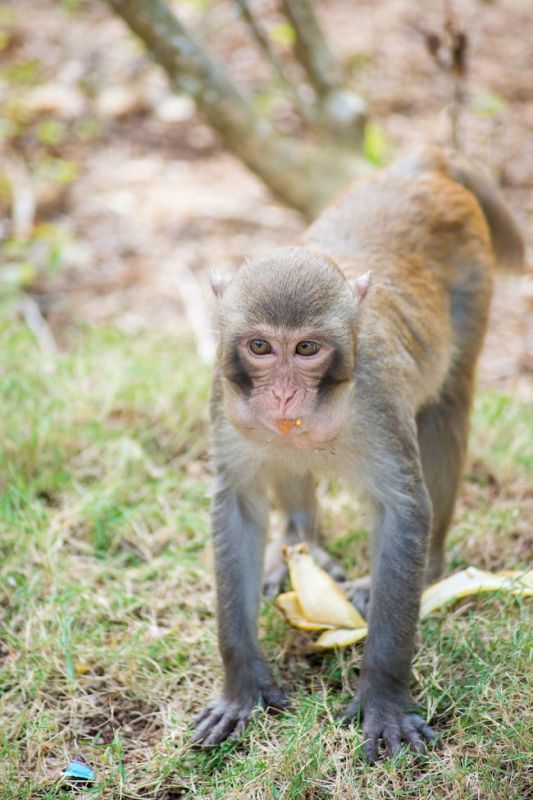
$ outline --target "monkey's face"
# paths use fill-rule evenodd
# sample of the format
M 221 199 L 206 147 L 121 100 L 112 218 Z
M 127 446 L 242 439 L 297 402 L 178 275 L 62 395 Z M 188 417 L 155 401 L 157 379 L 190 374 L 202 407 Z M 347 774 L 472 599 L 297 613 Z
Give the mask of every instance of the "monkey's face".
M 317 448 L 331 442 L 343 433 L 347 398 L 353 379 L 357 298 L 341 272 L 328 258 L 303 248 L 291 248 L 273 253 L 257 262 L 245 265 L 225 291 L 220 291 L 221 363 L 223 382 L 223 399 L 226 417 L 245 436 L 262 441 L 305 448 Z
M 330 441 L 339 434 L 337 412 L 341 392 L 347 389 L 352 377 L 351 360 L 331 335 L 318 330 L 286 331 L 263 327 L 237 339 L 233 344 L 225 367 L 224 398 L 227 418 L 245 435 L 270 442 L 283 440 L 299 447 L 315 447 Z

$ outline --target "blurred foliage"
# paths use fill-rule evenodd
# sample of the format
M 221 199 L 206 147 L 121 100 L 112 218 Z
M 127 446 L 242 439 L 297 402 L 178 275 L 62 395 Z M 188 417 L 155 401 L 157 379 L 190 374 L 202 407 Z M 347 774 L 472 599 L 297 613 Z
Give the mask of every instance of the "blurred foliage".
M 40 280 L 51 277 L 57 273 L 61 265 L 65 245 L 70 240 L 62 225 L 49 223 L 40 223 L 33 228 L 29 238 L 19 239 L 15 237 L 6 237 L 0 244 L 0 258 L 3 266 L 0 272 L 0 296 L 5 303 L 13 300 L 20 291 L 24 291 L 36 284 Z
M 65 136 L 65 124 L 54 119 L 44 119 L 36 125 L 36 134 L 39 141 L 44 145 L 54 147 L 60 144 L 63 140 Z
M 489 118 L 501 117 L 507 112 L 508 108 L 507 103 L 501 95 L 493 91 L 486 90 L 474 96 L 471 101 L 472 110 L 479 116 Z
M 363 153 L 366 159 L 372 164 L 376 166 L 381 166 L 390 158 L 392 151 L 392 145 L 385 132 L 377 123 L 370 120 L 366 123 L 363 144 Z
M 21 292 L 29 291 L 45 279 L 50 279 L 59 271 L 68 237 L 64 226 L 56 221 L 66 189 L 79 175 L 80 147 L 101 135 L 101 125 L 93 115 L 85 112 L 82 106 L 87 93 L 81 82 L 71 90 L 58 82 L 52 68 L 37 58 L 27 56 L 21 27 L 23 8 L 0 5 L 0 145 L 3 149 L 0 164 L 0 208 L 4 221 L 0 229 L 0 296 L 3 306 L 13 302 Z M 77 0 L 63 0 L 60 7 L 69 14 L 78 13 L 84 3 Z M 80 113 L 73 113 L 73 98 L 79 98 Z M 23 224 L 18 220 L 22 212 Z
M 188 5 L 193 7 L 199 10 L 205 10 L 212 5 L 212 0 L 180 0 L 184 5 Z
M 352 52 L 345 61 L 345 67 L 351 75 L 359 72 L 372 66 L 373 62 L 373 55 L 369 52 L 362 50 Z
M 269 31 L 269 35 L 272 41 L 281 46 L 286 47 L 292 46 L 294 44 L 296 36 L 293 26 L 287 22 L 281 22 L 272 26 Z

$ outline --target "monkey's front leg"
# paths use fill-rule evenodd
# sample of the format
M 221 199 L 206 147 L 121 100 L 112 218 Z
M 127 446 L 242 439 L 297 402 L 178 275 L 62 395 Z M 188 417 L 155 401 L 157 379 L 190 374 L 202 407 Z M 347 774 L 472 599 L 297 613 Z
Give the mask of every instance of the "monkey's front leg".
M 220 489 L 215 495 L 212 513 L 214 546 L 216 566 L 217 604 L 219 646 L 224 666 L 225 677 L 223 694 L 198 715 L 195 721 L 196 729 L 193 740 L 207 746 L 215 745 L 230 735 L 236 736 L 244 730 L 256 706 L 283 708 L 288 704 L 285 696 L 274 683 L 270 669 L 263 657 L 258 644 L 256 631 L 268 513 L 267 499 L 261 489 L 247 487 L 246 493 L 229 488 Z
M 405 481 L 408 492 L 385 503 L 381 503 L 375 549 L 368 619 L 369 630 L 358 687 L 354 700 L 345 712 L 348 720 L 361 713 L 363 718 L 364 753 L 370 764 L 375 761 L 379 740 L 383 740 L 390 754 L 397 752 L 403 740 L 418 752 L 425 752 L 425 742 L 434 739 L 436 735 L 423 717 L 414 711 L 409 687 L 425 562 L 427 540 L 431 522 L 431 512 L 428 494 L 421 480 L 414 474 Z

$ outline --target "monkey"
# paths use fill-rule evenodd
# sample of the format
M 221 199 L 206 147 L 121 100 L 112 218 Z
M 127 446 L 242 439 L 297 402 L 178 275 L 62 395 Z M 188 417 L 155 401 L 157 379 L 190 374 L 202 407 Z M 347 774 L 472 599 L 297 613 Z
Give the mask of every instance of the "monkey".
M 287 530 L 315 541 L 319 523 L 315 487 L 318 476 L 337 477 L 368 504 L 372 523 L 371 583 L 355 592 L 366 594 L 365 611 L 369 628 L 355 695 L 342 716 L 346 723 L 362 718 L 362 750 L 368 762 L 374 763 L 382 743 L 391 756 L 405 743 L 420 754 L 437 735 L 423 715 L 413 709 L 410 682 L 422 588 L 442 574 L 444 540 L 451 521 L 466 451 L 475 369 L 487 324 L 495 264 L 519 267 L 525 255 L 519 230 L 499 193 L 481 171 L 431 145 L 358 181 L 313 222 L 297 245 L 281 248 L 243 264 L 229 283 L 214 281 L 219 339 L 211 396 L 214 474 L 212 526 L 215 561 L 219 648 L 224 668 L 224 692 L 196 717 L 193 741 L 209 747 L 242 733 L 256 708 L 285 709 L 289 704 L 258 644 L 257 627 L 269 509 L 273 499 L 287 516 Z

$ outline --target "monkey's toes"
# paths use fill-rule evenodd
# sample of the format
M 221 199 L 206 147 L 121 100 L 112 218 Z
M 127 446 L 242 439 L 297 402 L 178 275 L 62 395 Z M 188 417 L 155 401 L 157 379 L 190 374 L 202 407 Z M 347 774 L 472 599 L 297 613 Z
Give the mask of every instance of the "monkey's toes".
M 346 577 L 343 569 L 339 563 L 321 546 L 316 544 L 311 544 L 311 552 L 313 557 L 320 567 L 326 571 L 334 580 L 340 583 L 344 582 Z
M 279 563 L 267 568 L 263 582 L 263 593 L 266 598 L 275 598 L 281 591 L 288 578 L 288 567 L 283 563 Z
M 393 757 L 405 743 L 414 751 L 422 755 L 427 754 L 426 743 L 431 742 L 436 742 L 438 736 L 423 717 L 414 711 L 404 711 L 396 707 L 382 708 L 369 708 L 363 713 L 359 700 L 355 699 L 347 708 L 341 718 L 342 722 L 346 723 L 363 715 L 363 724 L 362 728 L 363 740 L 362 750 L 368 763 L 374 764 L 377 758 L 380 741 L 383 741 L 388 755 Z

